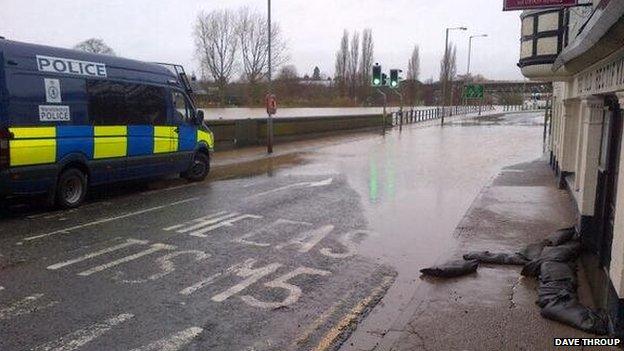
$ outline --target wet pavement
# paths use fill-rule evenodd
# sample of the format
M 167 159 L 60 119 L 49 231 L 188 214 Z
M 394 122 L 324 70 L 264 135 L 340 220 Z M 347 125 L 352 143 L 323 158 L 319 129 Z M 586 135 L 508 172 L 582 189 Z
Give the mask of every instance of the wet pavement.
M 418 294 L 421 283 L 417 270 L 432 263 L 456 243 L 453 231 L 477 194 L 502 167 L 537 158 L 541 154 L 542 114 L 508 114 L 473 120 L 455 120 L 442 127 L 411 125 L 385 135 L 367 134 L 309 142 L 299 148 L 272 158 L 247 158 L 241 164 L 218 158 L 210 181 L 190 185 L 176 179 L 96 189 L 88 204 L 76 210 L 48 212 L 31 203 L 16 205 L 0 219 L 0 350 L 290 350 L 363 349 L 374 347 Z

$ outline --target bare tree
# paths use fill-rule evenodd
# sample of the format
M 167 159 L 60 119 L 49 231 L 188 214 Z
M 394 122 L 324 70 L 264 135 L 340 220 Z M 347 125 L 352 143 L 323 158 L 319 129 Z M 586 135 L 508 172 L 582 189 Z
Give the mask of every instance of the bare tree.
M 407 79 L 410 80 L 416 81 L 419 79 L 420 71 L 420 67 L 419 46 L 415 45 L 408 63 L 408 68 Z
M 374 45 L 372 35 L 372 30 L 370 28 L 363 30 L 362 40 L 361 57 L 360 62 L 359 75 L 362 88 L 363 86 L 364 95 L 368 95 L 368 87 L 370 86 L 372 70 L 374 50 Z
M 244 7 L 239 10 L 237 18 L 237 34 L 242 60 L 243 76 L 246 81 L 252 85 L 254 85 L 266 76 L 268 64 L 268 39 L 267 18 L 263 15 L 256 11 L 251 10 L 247 7 Z M 287 54 L 287 46 L 278 23 L 272 23 L 272 40 L 271 45 L 272 69 L 277 70 L 290 59 Z
M 349 47 L 349 35 L 347 30 L 344 30 L 339 50 L 336 54 L 335 75 L 335 80 L 341 95 L 345 95 L 345 90 L 348 73 Z
M 418 88 L 420 71 L 420 67 L 419 46 L 415 45 L 410 58 L 408 62 L 408 69 L 407 76 L 408 86 L 410 90 L 410 93 L 412 104 L 415 104 L 419 99 Z
M 194 32 L 196 51 L 203 72 L 209 73 L 216 83 L 219 89 L 221 97 L 221 103 L 225 104 L 225 89 L 231 78 L 235 72 L 236 64 L 236 56 L 238 45 L 237 35 L 234 14 L 229 10 L 216 10 L 209 13 L 202 12 L 198 15 Z
M 359 61 L 360 47 L 359 49 L 360 39 L 359 34 L 356 30 L 352 35 L 350 45 L 349 56 L 347 62 L 347 72 L 349 91 L 351 97 L 356 97 L 356 93 L 358 89 L 360 83 L 358 77 Z
M 456 47 L 452 43 L 447 47 L 446 53 L 441 60 L 440 81 L 442 85 L 444 93 L 446 93 L 442 97 L 442 102 L 449 105 L 451 98 L 451 93 L 453 81 L 455 77 L 457 72 L 456 63 Z
M 87 52 L 91 53 L 102 54 L 108 55 L 115 56 L 115 52 L 101 39 L 96 38 L 92 38 L 81 42 L 75 45 L 73 49 Z

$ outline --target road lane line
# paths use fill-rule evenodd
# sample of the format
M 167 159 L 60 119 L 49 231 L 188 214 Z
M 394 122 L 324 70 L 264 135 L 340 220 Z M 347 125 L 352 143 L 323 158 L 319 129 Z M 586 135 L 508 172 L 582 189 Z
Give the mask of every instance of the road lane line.
M 219 211 L 221 212 L 214 213 L 210 215 L 189 221 L 179 224 L 174 225 L 163 229 L 165 231 L 169 231 L 181 228 L 187 225 L 216 217 L 227 213 L 226 211 Z
M 179 350 L 189 344 L 195 338 L 202 333 L 203 329 L 198 327 L 192 327 L 174 334 L 167 338 L 162 339 L 149 344 L 149 345 L 134 349 L 131 351 L 175 351 Z
M 259 219 L 264 218 L 261 216 L 244 214 L 237 217 L 230 219 L 225 220 L 213 225 L 195 231 L 189 234 L 189 235 L 203 238 L 207 237 L 206 233 L 215 229 L 226 226 L 232 226 L 234 222 L 240 221 L 246 219 Z
M 176 248 L 175 246 L 158 243 L 151 245 L 151 248 L 116 260 L 108 263 L 97 266 L 82 272 L 78 273 L 78 275 L 83 276 L 88 276 L 108 269 L 119 265 L 125 263 L 135 260 L 144 256 L 152 254 L 160 251 L 167 250 L 172 250 Z
M 22 315 L 27 314 L 47 308 L 57 304 L 59 301 L 52 301 L 48 303 L 43 304 L 38 302 L 39 299 L 45 295 L 41 293 L 37 293 L 26 297 L 6 307 L 0 308 L 0 320 L 8 319 Z
M 266 191 L 255 194 L 247 197 L 248 198 L 258 197 L 286 190 L 297 187 L 320 187 L 329 185 L 333 182 L 333 178 L 329 178 L 327 179 L 315 182 L 304 182 L 296 183 Z
M 339 336 L 343 334 L 350 326 L 356 322 L 372 302 L 379 298 L 390 286 L 394 281 L 394 277 L 386 276 L 380 285 L 373 289 L 370 295 L 362 300 L 340 320 L 338 324 L 337 324 L 329 330 L 313 350 L 314 351 L 324 351 L 330 349 Z
M 234 265 L 221 272 L 219 272 L 190 286 L 181 290 L 179 293 L 183 295 L 191 295 L 196 291 L 202 289 L 208 285 L 212 284 L 216 279 L 236 272 L 242 268 L 246 267 L 252 264 L 256 261 L 253 259 L 249 259 L 245 261 Z
M 215 281 L 215 280 L 223 275 L 222 273 L 217 273 L 213 275 L 190 286 L 181 290 L 179 293 L 183 295 L 190 295 L 194 293 L 196 291 L 201 289 Z
M 240 214 L 236 212 L 233 213 L 227 214 L 213 219 L 200 221 L 199 223 L 183 229 L 177 230 L 175 231 L 178 233 L 185 233 L 205 227 L 236 216 Z
M 344 298 L 336 302 L 329 308 L 322 313 L 319 317 L 315 319 L 291 345 L 293 349 L 301 348 L 304 344 L 308 342 L 314 332 L 320 328 L 336 311 L 340 307 L 344 304 L 345 300 Z
M 51 270 L 55 270 L 77 263 L 93 258 L 109 253 L 131 246 L 139 244 L 144 245 L 148 244 L 148 241 L 142 240 L 131 239 L 127 239 L 125 243 L 110 247 L 78 257 L 78 258 L 54 264 L 47 267 L 47 269 Z
M 170 204 L 158 206 L 146 209 L 128 213 L 120 216 L 110 217 L 95 221 L 62 229 L 47 233 L 39 235 L 29 237 L 22 239 L 25 241 L 31 241 L 40 239 L 59 234 L 66 234 L 70 232 L 75 230 L 110 222 L 151 212 L 173 206 L 193 201 L 200 199 L 197 197 L 187 199 L 183 200 L 170 203 Z
M 133 314 L 124 313 L 108 319 L 104 321 L 93 324 L 65 335 L 58 339 L 36 347 L 31 350 L 35 351 L 72 351 L 78 349 L 97 338 L 101 336 L 116 326 L 134 317 Z

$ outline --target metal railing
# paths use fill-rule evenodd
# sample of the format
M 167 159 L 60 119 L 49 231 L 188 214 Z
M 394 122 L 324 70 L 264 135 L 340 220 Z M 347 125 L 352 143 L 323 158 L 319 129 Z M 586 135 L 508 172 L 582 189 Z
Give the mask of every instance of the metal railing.
M 435 107 L 424 109 L 417 109 L 413 108 L 403 109 L 403 116 L 400 111 L 393 112 L 391 115 L 391 123 L 394 127 L 396 125 L 417 123 L 439 119 L 443 117 L 451 117 L 457 115 L 463 115 L 473 113 L 477 113 L 494 110 L 496 108 L 490 105 L 482 106 L 474 106 L 470 105 L 468 106 L 457 106 Z

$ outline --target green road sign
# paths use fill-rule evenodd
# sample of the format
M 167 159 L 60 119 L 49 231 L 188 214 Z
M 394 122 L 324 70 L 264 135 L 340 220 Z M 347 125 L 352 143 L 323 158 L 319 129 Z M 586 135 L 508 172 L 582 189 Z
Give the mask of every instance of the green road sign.
M 484 96 L 484 89 L 483 85 L 478 85 L 470 84 L 472 85 L 467 85 L 464 90 L 464 97 L 467 99 L 482 99 Z

